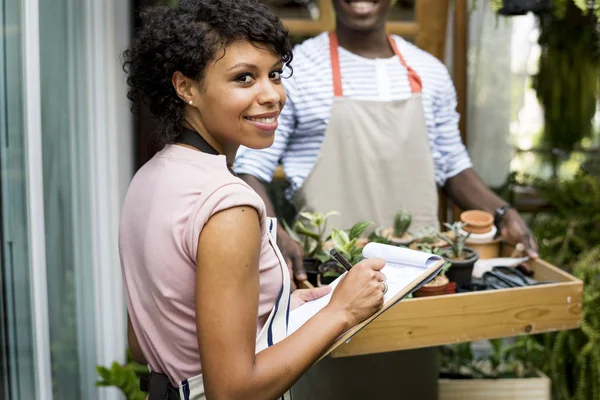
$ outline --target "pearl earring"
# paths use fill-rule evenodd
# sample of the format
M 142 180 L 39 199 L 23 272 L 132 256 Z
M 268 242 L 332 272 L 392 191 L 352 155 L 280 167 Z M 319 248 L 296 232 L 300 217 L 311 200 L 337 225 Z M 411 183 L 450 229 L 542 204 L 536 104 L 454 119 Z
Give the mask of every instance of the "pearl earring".
M 191 105 L 193 104 L 193 101 L 191 100 L 189 100 L 188 104 Z

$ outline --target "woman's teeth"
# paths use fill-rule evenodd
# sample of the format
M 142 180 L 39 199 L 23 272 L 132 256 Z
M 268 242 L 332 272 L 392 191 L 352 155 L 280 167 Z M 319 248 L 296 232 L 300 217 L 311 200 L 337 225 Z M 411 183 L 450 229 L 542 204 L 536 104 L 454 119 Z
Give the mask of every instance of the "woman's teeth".
M 275 122 L 276 120 L 276 118 L 255 118 L 247 117 L 247 119 L 252 121 L 261 123 L 266 124 L 271 124 Z

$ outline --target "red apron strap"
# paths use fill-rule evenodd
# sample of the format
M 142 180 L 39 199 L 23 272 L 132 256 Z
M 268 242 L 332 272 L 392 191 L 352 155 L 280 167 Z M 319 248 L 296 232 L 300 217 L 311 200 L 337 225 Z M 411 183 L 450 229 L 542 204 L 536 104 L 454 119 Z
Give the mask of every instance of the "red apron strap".
M 342 86 L 338 47 L 339 43 L 335 32 L 329 32 L 330 54 L 332 70 L 334 93 L 334 97 L 343 97 L 343 91 Z M 387 37 L 393 51 L 399 58 L 401 63 L 407 70 L 408 74 L 408 78 L 411 88 L 412 93 L 421 93 L 422 89 L 422 82 L 420 77 L 415 70 L 406 64 L 405 60 L 400 52 L 394 39 L 390 36 Z
M 415 70 L 406 64 L 405 60 L 400 52 L 394 39 L 390 36 L 388 36 L 388 39 L 392 48 L 394 52 L 399 58 L 403 66 L 407 69 L 408 75 L 408 79 L 411 87 L 412 93 L 421 93 L 422 89 L 422 82 L 420 77 Z
M 329 35 L 330 47 L 330 54 L 332 70 L 333 78 L 334 97 L 343 97 L 343 91 L 342 87 L 340 65 L 339 58 L 338 45 L 338 41 L 337 36 L 335 32 L 331 32 Z

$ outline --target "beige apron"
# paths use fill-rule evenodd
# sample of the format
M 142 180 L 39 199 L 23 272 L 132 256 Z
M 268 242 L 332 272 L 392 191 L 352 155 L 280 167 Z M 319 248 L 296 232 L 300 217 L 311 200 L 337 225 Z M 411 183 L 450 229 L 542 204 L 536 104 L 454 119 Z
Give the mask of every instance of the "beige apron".
M 360 221 L 372 221 L 378 226 L 392 226 L 394 214 L 403 206 L 414 214 L 410 231 L 417 232 L 427 226 L 438 227 L 438 201 L 434 167 L 429 141 L 421 95 L 422 84 L 419 75 L 406 64 L 393 39 L 389 38 L 390 45 L 406 70 L 413 95 L 406 100 L 383 102 L 355 100 L 343 97 L 337 38 L 333 32 L 330 36 L 330 47 L 335 96 L 327 130 L 316 164 L 293 199 L 298 211 L 326 212 L 333 209 L 340 213 L 338 219 L 331 219 L 330 226 L 345 229 Z M 435 349 L 424 349 L 338 359 L 327 358 L 312 367 L 293 389 L 294 400 L 315 399 L 412 399 L 425 400 L 437 398 L 437 359 Z

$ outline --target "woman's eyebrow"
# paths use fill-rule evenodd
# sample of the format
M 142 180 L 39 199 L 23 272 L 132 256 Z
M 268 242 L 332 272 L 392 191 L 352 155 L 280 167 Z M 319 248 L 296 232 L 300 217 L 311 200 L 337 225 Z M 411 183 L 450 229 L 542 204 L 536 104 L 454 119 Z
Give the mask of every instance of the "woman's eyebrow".
M 257 65 L 243 62 L 241 63 L 236 64 L 228 69 L 228 71 L 229 71 L 243 67 L 244 68 L 253 69 L 257 69 L 259 68 Z M 273 64 L 273 68 L 284 63 L 280 60 L 278 61 L 277 61 Z
M 239 63 L 229 68 L 228 70 L 231 70 L 236 69 L 242 67 L 247 68 L 251 68 L 256 69 L 258 68 L 256 65 L 248 63 Z

